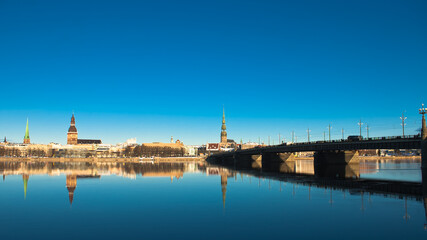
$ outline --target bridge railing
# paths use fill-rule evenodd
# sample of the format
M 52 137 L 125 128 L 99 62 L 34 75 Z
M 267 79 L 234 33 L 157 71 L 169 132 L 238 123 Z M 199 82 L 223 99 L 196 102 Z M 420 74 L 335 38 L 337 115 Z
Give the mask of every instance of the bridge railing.
M 419 134 L 417 135 L 393 136 L 382 137 L 378 137 L 362 138 L 362 140 L 352 140 L 344 139 L 320 141 L 303 142 L 295 143 L 289 143 L 291 144 L 284 143 L 277 145 L 258 146 L 254 148 L 244 149 L 245 150 L 240 149 L 236 149 L 231 151 L 223 152 L 219 152 L 222 153 L 231 153 L 236 151 L 241 151 L 259 149 L 264 149 L 275 148 L 279 146 L 299 146 L 313 144 L 335 143 L 353 143 L 371 141 L 393 140 L 404 139 L 420 139 L 421 137 Z
M 370 141 L 388 140 L 407 139 L 419 139 L 421 138 L 419 134 L 417 135 L 395 136 L 377 137 L 363 138 L 360 140 L 352 140 L 344 139 L 328 140 L 324 141 L 320 140 L 321 141 L 302 142 L 298 143 L 285 144 L 266 146 L 269 147 L 273 147 L 283 145 L 300 145 L 313 144 L 332 143 L 351 142 Z
M 331 140 L 321 141 L 323 140 L 317 141 L 304 142 L 292 143 L 284 143 L 276 145 L 259 146 L 254 148 L 273 148 L 278 146 L 303 145 L 312 144 L 333 143 L 355 142 L 368 141 L 375 141 L 388 140 L 409 139 L 419 139 L 421 138 L 419 134 L 417 135 L 393 136 L 379 137 L 362 138 L 361 140 L 355 140 L 341 139 Z

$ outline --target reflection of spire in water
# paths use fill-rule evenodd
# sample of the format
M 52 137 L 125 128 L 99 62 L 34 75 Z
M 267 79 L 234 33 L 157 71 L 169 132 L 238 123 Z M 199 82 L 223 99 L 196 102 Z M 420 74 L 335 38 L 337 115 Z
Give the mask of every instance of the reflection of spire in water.
M 407 198 L 405 195 L 405 215 L 403 217 L 405 220 L 406 222 L 410 217 L 410 215 L 408 215 L 407 208 Z
M 28 180 L 29 180 L 29 176 L 30 175 L 26 174 L 21 175 L 23 176 L 24 190 L 24 199 L 26 199 L 27 190 Z
M 67 175 L 66 178 L 66 186 L 68 190 L 69 196 L 69 200 L 71 206 L 72 204 L 74 195 L 74 191 L 76 187 L 77 183 L 77 176 L 75 175 Z
M 221 182 L 222 194 L 223 208 L 225 208 L 226 193 L 227 187 L 227 174 L 223 172 L 222 174 L 221 172 Z
M 364 209 L 364 193 L 362 190 L 361 195 L 361 210 L 363 213 Z

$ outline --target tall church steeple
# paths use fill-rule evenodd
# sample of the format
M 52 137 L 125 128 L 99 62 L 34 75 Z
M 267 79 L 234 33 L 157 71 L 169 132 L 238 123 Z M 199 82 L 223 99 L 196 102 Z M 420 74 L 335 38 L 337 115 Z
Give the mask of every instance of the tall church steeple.
M 77 142 L 78 137 L 78 133 L 76 128 L 75 125 L 75 119 L 74 114 L 73 112 L 71 119 L 70 128 L 69 126 L 67 137 L 67 144 L 74 145 L 76 145 L 78 141 Z
M 26 144 L 30 144 L 29 129 L 29 124 L 28 119 L 27 117 L 26 129 L 23 143 Z
M 227 142 L 227 134 L 226 130 L 225 117 L 225 111 L 223 107 L 222 127 L 221 128 L 221 143 L 226 144 Z

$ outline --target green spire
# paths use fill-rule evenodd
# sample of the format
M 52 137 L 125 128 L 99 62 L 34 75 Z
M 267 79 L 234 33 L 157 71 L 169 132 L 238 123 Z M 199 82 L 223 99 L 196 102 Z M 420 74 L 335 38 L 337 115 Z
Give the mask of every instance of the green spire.
M 28 119 L 27 117 L 26 130 L 24 139 L 30 139 L 29 134 L 29 128 Z

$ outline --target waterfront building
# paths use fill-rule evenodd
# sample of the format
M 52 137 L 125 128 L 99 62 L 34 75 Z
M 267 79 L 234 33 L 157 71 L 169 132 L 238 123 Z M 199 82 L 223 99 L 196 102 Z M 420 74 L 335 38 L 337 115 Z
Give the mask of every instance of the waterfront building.
M 185 156 L 197 156 L 198 154 L 198 150 L 200 146 L 188 145 L 186 145 L 184 146 L 185 150 Z
M 257 147 L 261 147 L 262 146 L 258 143 L 254 142 L 248 142 L 246 143 L 241 143 L 241 149 L 249 149 Z
M 26 129 L 24 138 L 23 143 L 26 144 L 30 144 L 29 130 L 29 126 L 28 119 L 27 117 Z
M 97 139 L 78 139 L 78 132 L 75 125 L 75 118 L 73 113 L 72 116 L 70 126 L 68 130 L 67 137 L 67 143 L 68 145 L 87 144 L 102 144 L 102 141 Z
M 178 149 L 184 148 L 184 144 L 179 139 L 174 142 L 176 143 L 164 143 L 158 142 L 146 143 L 142 143 L 143 146 L 150 147 L 165 147 L 176 148 L 180 148 Z

